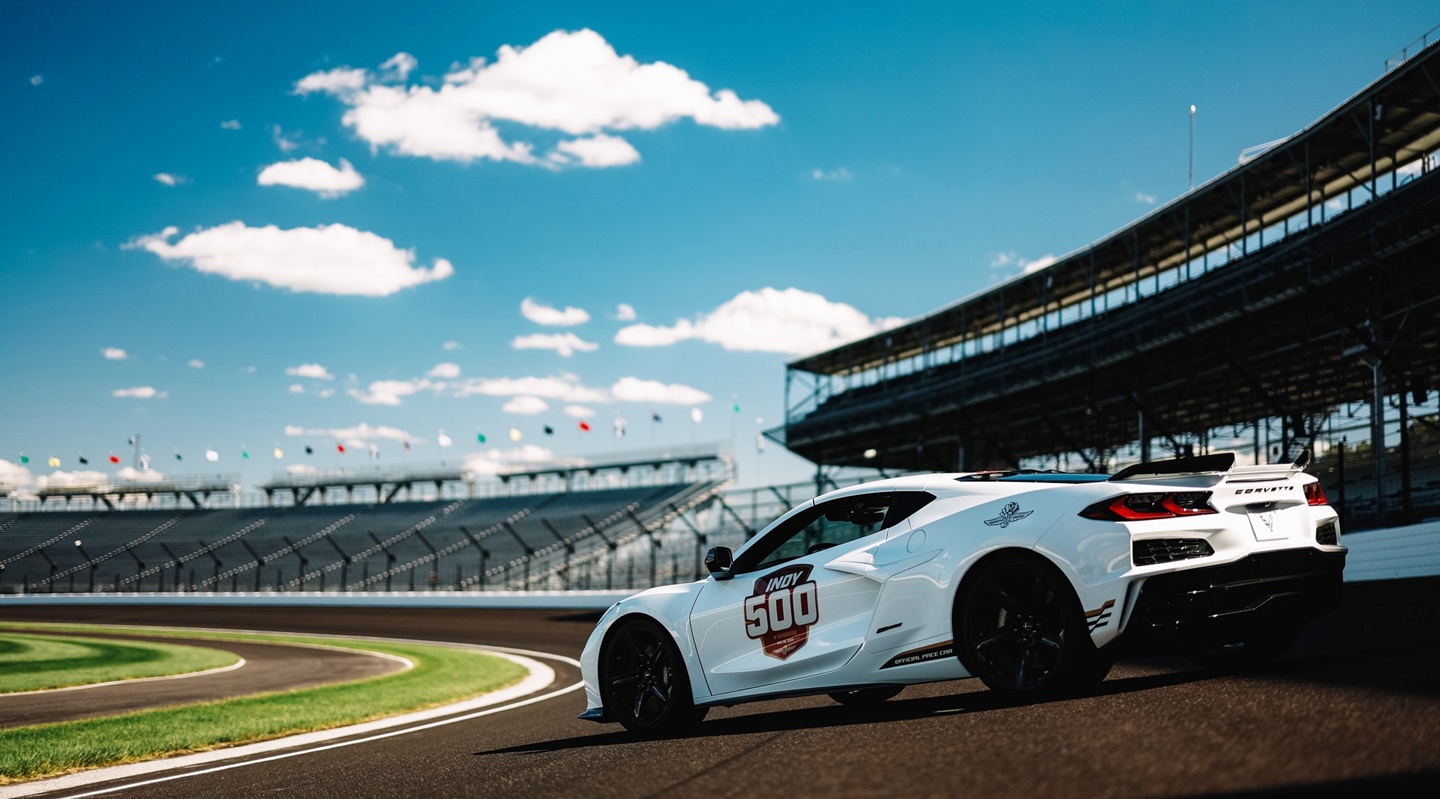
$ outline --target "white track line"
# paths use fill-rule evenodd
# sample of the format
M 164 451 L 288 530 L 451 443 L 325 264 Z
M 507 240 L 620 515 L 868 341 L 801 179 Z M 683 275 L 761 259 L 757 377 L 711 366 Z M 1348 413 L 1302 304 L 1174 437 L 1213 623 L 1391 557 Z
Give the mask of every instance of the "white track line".
M 355 745 L 462 722 L 548 700 L 583 688 L 583 681 L 540 695 L 510 702 L 552 684 L 555 671 L 528 656 L 558 661 L 579 668 L 579 662 L 566 656 L 508 647 L 470 645 L 448 642 L 362 636 L 280 633 L 248 630 L 148 627 L 153 629 L 293 635 L 400 644 L 419 644 L 471 650 L 499 656 L 522 665 L 529 673 L 519 683 L 463 702 L 351 726 L 308 733 L 241 746 L 158 760 L 100 769 L 0 788 L 0 799 L 60 791 L 210 763 L 248 757 L 293 747 L 303 748 L 277 754 L 70 795 L 66 799 L 97 796 L 227 770 Z M 389 730 L 357 739 L 326 743 L 322 742 L 382 730 Z M 389 729 L 419 722 L 429 722 L 402 729 Z

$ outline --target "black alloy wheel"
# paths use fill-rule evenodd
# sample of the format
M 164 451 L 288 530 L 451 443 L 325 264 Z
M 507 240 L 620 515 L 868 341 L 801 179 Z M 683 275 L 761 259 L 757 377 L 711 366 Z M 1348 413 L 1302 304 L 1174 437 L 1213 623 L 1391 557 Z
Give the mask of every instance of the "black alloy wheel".
M 608 639 L 601 657 L 600 682 L 604 706 L 622 725 L 633 732 L 650 734 L 674 732 L 697 722 L 705 715 L 705 709 L 694 708 L 687 674 L 680 652 L 667 632 L 648 619 L 638 617 L 618 624 Z
M 1051 694 L 1080 688 L 1102 680 L 1110 665 L 1092 645 L 1077 597 L 1065 579 L 1053 567 L 1032 557 L 1000 555 L 982 564 L 963 592 L 955 612 L 958 655 L 967 669 L 993 690 L 1012 693 Z

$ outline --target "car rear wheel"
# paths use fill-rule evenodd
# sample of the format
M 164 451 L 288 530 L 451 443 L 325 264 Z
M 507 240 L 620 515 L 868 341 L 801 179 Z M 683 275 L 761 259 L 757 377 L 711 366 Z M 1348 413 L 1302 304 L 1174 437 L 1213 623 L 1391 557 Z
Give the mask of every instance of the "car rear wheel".
M 1007 554 L 994 557 L 977 566 L 978 571 L 968 578 L 954 612 L 957 654 L 967 669 L 993 690 L 1019 694 L 1047 695 L 1079 690 L 1099 682 L 1109 670 L 1109 662 L 1092 643 L 1079 601 L 1065 578 L 1048 564 L 1028 556 Z
M 903 690 L 904 686 L 898 685 L 829 693 L 828 696 L 835 701 L 844 705 L 857 708 L 872 708 L 880 705 L 897 695 Z
M 604 706 L 616 720 L 630 731 L 645 734 L 665 734 L 679 731 L 700 721 L 707 710 L 694 708 L 688 676 L 682 656 L 669 633 L 647 618 L 637 618 L 619 623 L 609 637 L 601 656 L 600 684 Z

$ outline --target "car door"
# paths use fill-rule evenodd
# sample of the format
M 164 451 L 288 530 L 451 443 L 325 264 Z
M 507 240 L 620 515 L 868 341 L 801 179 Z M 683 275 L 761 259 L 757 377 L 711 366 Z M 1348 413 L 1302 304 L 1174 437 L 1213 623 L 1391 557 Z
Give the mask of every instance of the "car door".
M 698 655 L 712 694 L 718 695 L 826 673 L 846 664 L 864 642 L 882 583 L 857 574 L 826 567 L 846 556 L 882 542 L 890 492 L 850 496 L 799 509 L 738 553 L 728 579 L 709 579 L 699 592 L 690 620 Z

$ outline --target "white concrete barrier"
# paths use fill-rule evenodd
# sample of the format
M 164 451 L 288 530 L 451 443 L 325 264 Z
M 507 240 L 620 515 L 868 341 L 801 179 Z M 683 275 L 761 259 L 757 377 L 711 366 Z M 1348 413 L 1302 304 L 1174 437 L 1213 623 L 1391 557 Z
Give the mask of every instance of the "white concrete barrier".
M 325 607 L 505 608 L 510 609 L 565 609 L 602 610 L 637 592 L 635 590 L 604 591 L 374 592 L 337 593 L 333 592 L 209 592 L 33 594 L 0 595 L 0 606 L 31 605 L 250 605 Z
M 1440 519 L 1410 526 L 1362 532 L 1349 535 L 1342 534 L 1342 543 L 1350 549 L 1346 564 L 1345 581 L 1354 582 L 1410 578 L 1440 575 Z

